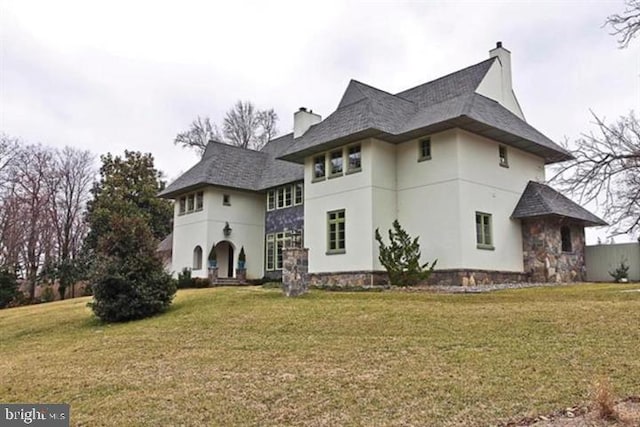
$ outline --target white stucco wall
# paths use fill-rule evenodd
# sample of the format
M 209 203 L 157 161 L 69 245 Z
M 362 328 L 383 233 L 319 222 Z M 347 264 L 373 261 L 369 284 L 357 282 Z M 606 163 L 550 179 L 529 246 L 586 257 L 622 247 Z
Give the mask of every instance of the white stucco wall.
M 462 268 L 461 249 L 461 223 L 458 179 L 459 173 L 458 155 L 459 148 L 458 133 L 454 130 L 431 135 L 431 160 L 419 161 L 419 139 L 397 145 L 398 220 L 411 236 L 420 236 L 422 262 L 430 262 L 438 258 L 438 268 Z
M 360 141 L 362 171 L 334 178 L 327 178 L 323 181 L 313 182 L 312 169 L 312 157 L 305 159 L 305 194 L 304 213 L 305 245 L 309 250 L 309 272 L 339 272 L 365 270 L 369 271 L 373 268 L 372 253 L 372 185 L 371 181 L 372 171 L 371 139 Z M 327 212 L 345 208 L 346 253 L 342 254 L 327 254 Z
M 264 267 L 264 238 L 265 196 L 261 194 L 225 189 L 209 186 L 204 189 L 204 211 L 181 215 L 178 214 L 179 204 L 175 203 L 174 222 L 174 235 L 172 261 L 172 268 L 175 276 L 185 267 L 192 268 L 193 264 L 193 250 L 199 244 L 203 250 L 203 269 L 192 271 L 192 277 L 207 277 L 207 255 L 214 244 L 224 240 L 228 241 L 234 248 L 234 258 L 233 265 L 235 271 L 240 250 L 244 245 L 246 257 L 247 279 L 257 279 L 263 277 Z M 221 277 L 227 272 L 226 255 L 222 252 L 218 252 L 218 262 Z M 232 231 L 230 237 L 225 237 L 222 231 L 228 221 Z M 223 194 L 228 194 L 231 202 L 230 206 L 223 205 Z

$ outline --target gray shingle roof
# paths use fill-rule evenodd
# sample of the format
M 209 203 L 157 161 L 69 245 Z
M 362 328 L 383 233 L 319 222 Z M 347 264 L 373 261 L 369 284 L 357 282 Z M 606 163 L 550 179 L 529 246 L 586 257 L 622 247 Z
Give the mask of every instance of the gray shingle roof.
M 288 134 L 273 140 L 266 144 L 261 151 L 246 149 L 214 141 L 209 142 L 201 160 L 194 166 L 175 180 L 160 193 L 159 197 L 172 198 L 179 194 L 204 185 L 214 185 L 252 191 L 262 191 L 268 188 L 303 179 L 303 166 L 289 162 L 275 159 L 293 142 L 293 134 Z
M 438 79 L 398 93 L 394 95 L 353 80 L 349 84 L 336 110 L 323 121 L 313 126 L 281 155 L 282 159 L 300 163 L 306 155 L 332 148 L 345 142 L 368 136 L 374 136 L 392 142 L 401 142 L 413 138 L 421 132 L 425 133 L 458 127 L 477 133 L 541 156 L 549 163 L 570 159 L 569 153 L 497 102 L 476 93 L 477 88 L 496 58 L 492 58 Z
M 580 221 L 589 226 L 607 225 L 607 223 L 598 217 L 550 187 L 544 184 L 531 181 L 530 180 L 512 214 L 512 218 L 520 219 L 552 215 L 565 217 Z

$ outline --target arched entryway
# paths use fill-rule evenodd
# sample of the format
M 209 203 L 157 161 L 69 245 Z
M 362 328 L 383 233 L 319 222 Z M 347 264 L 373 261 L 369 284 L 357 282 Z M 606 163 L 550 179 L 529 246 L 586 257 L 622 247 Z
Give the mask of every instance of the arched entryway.
M 215 245 L 218 270 L 218 278 L 233 278 L 235 275 L 234 263 L 234 259 L 235 247 L 231 242 L 227 241 L 221 241 Z

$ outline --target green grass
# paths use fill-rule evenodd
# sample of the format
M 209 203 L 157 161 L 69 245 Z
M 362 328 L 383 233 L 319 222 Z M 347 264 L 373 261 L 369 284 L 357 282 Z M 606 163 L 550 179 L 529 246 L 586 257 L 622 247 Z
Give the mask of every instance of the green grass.
M 369 293 L 335 293 L 316 291 L 297 299 L 285 299 L 278 290 L 257 288 L 219 288 L 180 291 L 170 311 L 158 317 L 125 324 L 99 324 L 86 306 L 87 298 L 0 311 L 0 402 L 70 402 L 73 425 L 347 425 L 489 425 L 510 419 L 551 411 L 587 401 L 592 382 L 600 376 L 609 377 L 618 396 L 640 395 L 640 292 L 619 292 L 639 285 L 585 285 L 568 287 L 539 288 L 470 295 L 442 295 L 396 291 Z

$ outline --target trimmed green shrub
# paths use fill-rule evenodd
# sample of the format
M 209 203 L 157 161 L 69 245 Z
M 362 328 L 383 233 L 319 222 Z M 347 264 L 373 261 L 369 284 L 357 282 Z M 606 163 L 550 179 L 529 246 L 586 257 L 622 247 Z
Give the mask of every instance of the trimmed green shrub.
M 193 284 L 193 280 L 191 274 L 191 269 L 190 269 L 186 267 L 184 268 L 183 268 L 182 272 L 178 273 L 177 285 L 178 289 L 192 288 Z
M 386 246 L 377 228 L 375 232 L 375 237 L 379 244 L 379 260 L 388 272 L 390 284 L 394 286 L 411 286 L 427 280 L 433 271 L 437 262 L 437 258 L 430 266 L 428 262 L 422 265 L 420 263 L 421 251 L 420 253 L 419 237 L 412 239 L 408 234 L 400 225 L 397 219 L 392 223 L 393 229 L 388 230 L 390 245 Z
M 126 321 L 148 317 L 166 310 L 170 305 L 176 291 L 175 281 L 164 271 L 162 262 L 155 254 L 156 242 L 148 226 L 142 218 L 134 217 L 111 217 L 110 233 L 99 238 L 97 250 L 99 266 L 93 286 L 93 301 L 89 304 L 95 314 L 103 321 L 112 322 Z
M 205 278 L 193 278 L 192 281 L 192 287 L 195 288 L 206 288 L 210 286 L 210 284 L 209 279 Z

